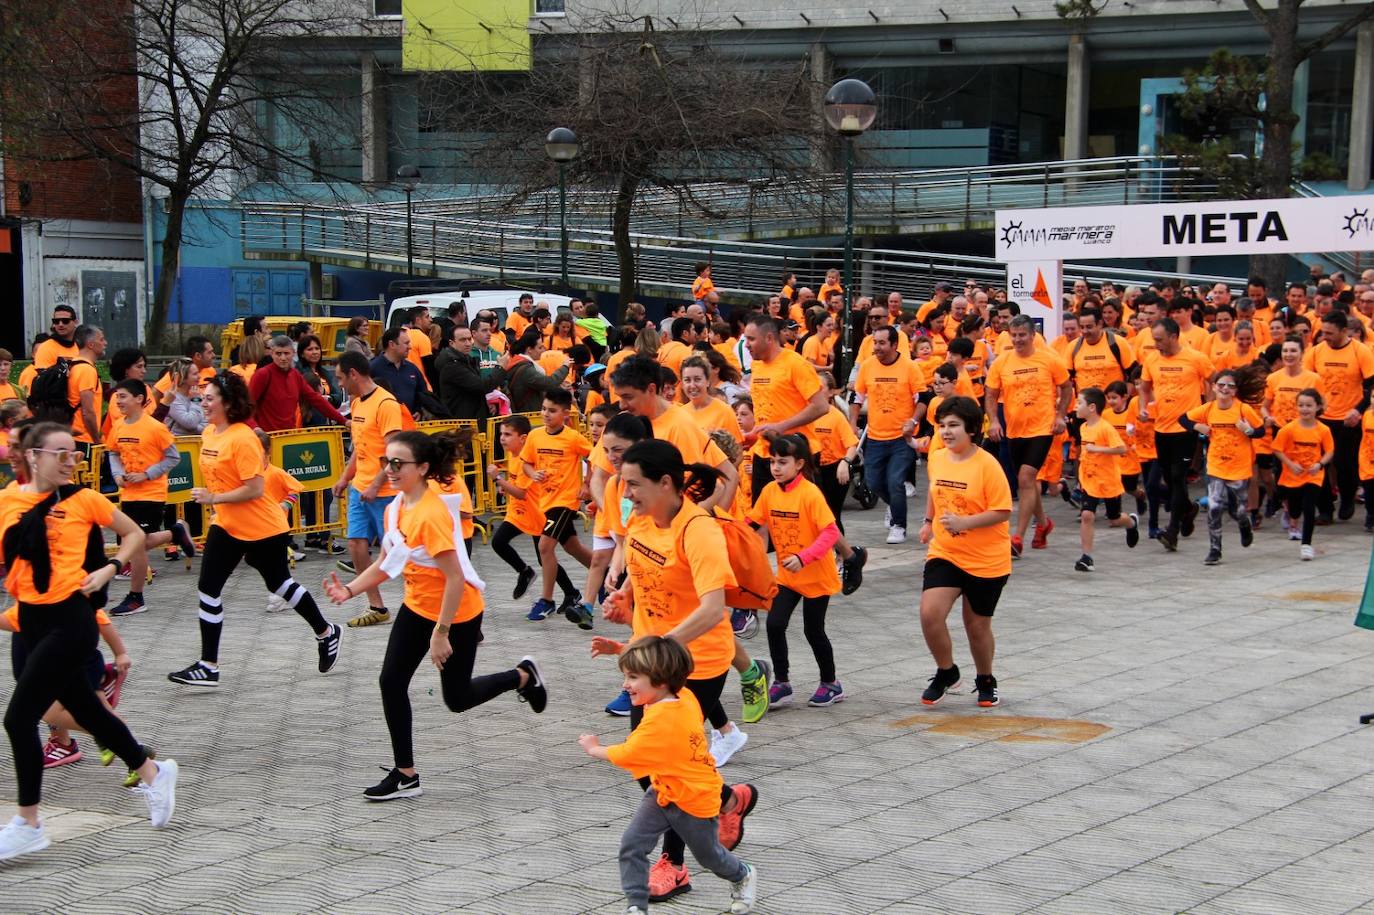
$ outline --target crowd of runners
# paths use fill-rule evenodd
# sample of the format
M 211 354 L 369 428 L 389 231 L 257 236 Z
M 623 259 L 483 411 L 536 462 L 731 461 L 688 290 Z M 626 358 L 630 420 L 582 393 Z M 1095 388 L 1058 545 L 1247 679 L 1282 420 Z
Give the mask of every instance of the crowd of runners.
M 789 274 L 768 301 L 723 308 L 707 264 L 700 267 L 691 298 L 656 326 L 632 303 L 613 327 L 585 300 L 554 316 L 527 295 L 503 323 L 490 313 L 412 314 L 406 327 L 389 330 L 379 354 L 360 341 L 327 367 L 309 330 L 275 337 L 251 324 L 228 372 L 214 370 L 214 345 L 200 337 L 155 382 L 140 351 L 113 353 L 108 387 L 97 375 L 104 335 L 61 306 L 17 384 L 0 388 L 0 423 L 13 480 L 0 494 L 0 522 L 15 680 L 4 720 L 19 785 L 17 814 L 0 833 L 0 861 L 43 850 L 50 840 L 38 811 L 44 772 L 82 759 L 75 731 L 88 735 L 104 766 L 119 758 L 158 828 L 174 815 L 178 766 L 139 741 L 117 708 L 130 661 L 115 621 L 165 607 L 144 598 L 150 555 L 199 556 L 197 646 L 183 619 L 165 623 L 194 659 L 166 676 L 175 689 L 233 689 L 232 665 L 220 665 L 225 586 L 241 563 L 260 575 L 269 609 L 295 611 L 313 635 L 321 675 L 339 664 L 345 629 L 390 626 L 378 682 L 393 764 L 362 796 L 378 802 L 421 795 L 408 686 L 426 658 L 438 671 L 444 705 L 460 713 L 510 692 L 537 714 L 549 703 L 545 669 L 531 656 L 475 676 L 493 562 L 507 563 L 529 624 L 562 618 L 589 633 L 590 653 L 618 659 L 620 691 L 608 675 L 606 713 L 629 718 L 628 739 L 610 747 L 584 734 L 581 749 L 628 771 L 645 790 L 619 850 L 622 883 L 631 913 L 691 889 L 684 851 L 731 885 L 731 912 L 750 912 L 758 889 L 755 869 L 734 854 L 760 793 L 719 775 L 768 711 L 796 702 L 824 710 L 847 698 L 826 624 L 830 602 L 860 590 L 868 551 L 847 539 L 842 516 L 852 486 L 883 503 L 887 545 L 903 551 L 914 510 L 924 563 L 919 626 L 936 667 L 920 701 L 935 706 L 963 682 L 946 620 L 958 602 L 972 655 L 976 706 L 999 705 L 992 618 L 1016 560 L 1056 556 L 1046 500 L 1063 499 L 1079 517 L 1079 539 L 1064 574 L 1092 573 L 1098 509 L 1133 549 L 1147 539 L 1178 553 L 1204 511 L 1208 538 L 1195 561 L 1221 563 L 1229 518 L 1243 549 L 1266 527 L 1298 543 L 1301 560 L 1315 559 L 1315 528 L 1353 519 L 1363 502 L 1365 531 L 1374 531 L 1374 270 L 1350 284 L 1340 273 L 1272 292 L 1256 279 L 1243 291 L 1164 280 L 1144 288 L 1076 283 L 1064 303 L 1064 333 L 1050 338 L 999 289 L 940 283 L 929 300 L 908 304 L 900 293 L 854 297 L 853 359 L 842 351 L 844 288 L 832 270 L 815 294 Z M 297 481 L 269 461 L 268 430 L 343 422 L 352 451 L 333 489 L 349 554 L 319 583 L 297 581 Z M 489 520 L 492 552 L 475 548 L 471 431 L 417 432 L 416 417 L 479 419 L 498 415 L 500 459 L 485 470 L 505 513 Z M 166 505 L 178 434 L 200 435 L 200 516 L 179 520 Z M 816 680 L 794 690 L 788 628 L 799 608 Z M 76 479 L 94 444 L 105 446 L 107 492 Z M 723 696 L 732 668 L 740 685 L 739 721 L 730 719 Z M 332 558 L 343 549 L 317 533 L 303 544 Z M 401 578 L 401 604 L 387 607 L 380 585 Z M 108 590 L 125 579 L 130 591 L 107 612 Z M 331 623 L 316 596 L 350 610 Z M 750 650 L 761 627 L 767 652 Z M 14 357 L 0 349 L 0 378 Z

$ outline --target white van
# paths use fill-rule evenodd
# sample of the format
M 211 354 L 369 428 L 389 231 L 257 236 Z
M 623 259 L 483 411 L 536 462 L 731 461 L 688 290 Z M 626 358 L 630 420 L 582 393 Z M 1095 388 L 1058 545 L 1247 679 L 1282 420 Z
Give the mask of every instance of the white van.
M 490 310 L 496 314 L 502 328 L 510 313 L 516 310 L 520 297 L 527 291 L 518 289 L 477 289 L 471 290 L 431 292 L 394 299 L 389 308 L 385 327 L 390 328 L 405 324 L 408 319 L 409 310 L 416 306 L 427 306 L 432 317 L 438 317 L 447 313 L 449 306 L 456 302 L 464 303 L 469 321 L 481 310 Z M 560 311 L 569 311 L 572 298 L 566 296 L 531 292 L 535 299 L 536 307 L 544 306 L 548 308 L 552 317 L 556 318 Z

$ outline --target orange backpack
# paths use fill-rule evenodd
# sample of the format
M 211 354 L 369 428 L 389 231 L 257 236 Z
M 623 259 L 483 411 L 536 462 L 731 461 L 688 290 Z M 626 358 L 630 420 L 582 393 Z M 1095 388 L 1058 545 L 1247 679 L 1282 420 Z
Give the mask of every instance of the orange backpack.
M 725 588 L 725 602 L 728 608 L 747 610 L 768 610 L 779 589 L 776 577 L 761 538 L 747 521 L 720 514 L 714 508 L 708 513 L 717 523 L 725 539 L 727 557 L 737 584 Z

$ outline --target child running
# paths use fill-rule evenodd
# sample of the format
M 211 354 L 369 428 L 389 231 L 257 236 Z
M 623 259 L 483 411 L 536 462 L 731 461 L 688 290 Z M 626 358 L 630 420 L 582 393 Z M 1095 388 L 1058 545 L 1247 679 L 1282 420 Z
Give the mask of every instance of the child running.
M 681 836 L 700 864 L 731 884 L 731 913 L 751 913 L 757 890 L 757 871 L 722 846 L 718 834 L 718 819 L 725 785 L 702 741 L 700 704 L 686 684 L 693 669 L 693 658 L 680 643 L 670 638 L 650 635 L 633 642 L 620 656 L 619 666 L 624 675 L 624 688 L 644 717 L 623 743 L 602 748 L 595 734 L 582 734 L 578 743 L 588 755 L 624 768 L 637 778 L 649 778 L 650 785 L 622 837 L 620 852 L 621 881 L 629 906 L 626 912 L 646 915 L 650 899 L 648 856 L 669 830 Z
M 1248 548 L 1253 541 L 1252 519 L 1247 508 L 1255 455 L 1252 440 L 1264 436 L 1264 425 L 1258 413 L 1249 404 L 1237 399 L 1240 370 L 1225 369 L 1213 377 L 1214 399 L 1186 412 L 1179 420 L 1183 427 L 1208 439 L 1207 459 L 1208 527 L 1210 546 L 1203 564 L 1216 566 L 1222 559 L 1222 519 L 1232 502 L 1239 529 L 1241 548 Z M 1264 377 L 1246 373 L 1247 377 L 1254 377 L 1260 387 L 1257 391 L 1252 383 L 1246 395 L 1255 396 L 1263 389 Z
M 575 607 L 583 597 L 564 572 L 563 576 L 555 552 L 559 545 L 585 568 L 590 565 L 591 554 L 578 537 L 576 525 L 582 479 L 582 459 L 590 454 L 592 444 L 578 432 L 567 425 L 572 403 L 572 394 L 560 388 L 545 393 L 542 410 L 543 427 L 530 431 L 519 455 L 528 478 L 540 484 L 540 501 L 546 520 L 538 546 L 543 575 L 542 593 L 527 615 L 529 621 L 542 621 L 558 611 Z M 561 606 L 552 601 L 555 582 L 562 586 L 564 594 Z
M 531 429 L 529 418 L 518 414 L 505 417 L 500 424 L 499 440 L 506 458 L 506 469 L 490 464 L 488 471 L 498 489 L 506 497 L 506 515 L 491 540 L 493 551 L 517 572 L 517 577 L 512 599 L 519 600 L 538 574 L 519 554 L 511 544 L 522 533 L 530 536 L 534 544 L 537 558 L 540 535 L 546 519 L 539 503 L 539 485 L 529 478 L 520 455 Z M 559 570 L 563 575 L 558 582 L 567 590 L 573 587 L 560 565 Z
M 83 672 L 98 644 L 98 627 L 89 595 L 105 588 L 121 566 L 145 547 L 139 527 L 97 492 L 70 482 L 83 455 L 69 429 L 53 423 L 38 423 L 29 429 L 21 443 L 27 463 L 27 482 L 5 490 L 0 500 L 0 537 L 6 569 L 5 589 L 18 600 L 19 646 L 25 656 L 3 720 L 12 747 L 18 787 L 18 813 L 0 832 L 0 861 L 43 850 L 51 843 L 39 815 L 44 759 L 37 726 L 54 702 L 60 702 L 74 721 L 139 774 L 153 827 L 165 827 L 175 809 L 176 761 L 153 762 L 125 724 L 101 703 Z M 123 540 L 114 558 L 90 571 L 85 564 L 100 527 L 108 527 Z
M 995 644 L 991 623 L 998 601 L 1011 572 L 1009 521 L 1012 503 L 1008 479 L 996 457 L 977 445 L 985 414 L 971 398 L 952 396 L 941 403 L 936 413 L 936 427 L 945 447 L 931 451 L 928 463 L 929 489 L 920 541 L 928 546 L 920 608 L 922 633 L 938 667 L 921 699 L 924 705 L 933 706 L 962 684 L 946 620 L 957 599 L 963 597 L 963 620 L 976 668 L 975 684 L 980 707 L 994 707 L 1000 703 L 996 679 L 992 672 Z
M 290 527 L 292 514 L 299 504 L 299 494 L 304 487 L 293 477 L 283 469 L 271 463 L 271 439 L 267 432 L 257 427 L 255 433 L 263 450 L 262 467 L 264 478 L 264 494 L 267 499 L 278 506 L 287 518 Z M 274 593 L 269 595 L 266 611 L 272 613 L 284 611 L 290 607 L 283 598 Z
M 176 520 L 169 531 L 161 530 L 168 492 L 168 474 L 178 466 L 181 459 L 172 434 L 166 426 L 145 413 L 148 388 L 142 380 L 126 378 L 116 385 L 111 396 L 112 403 L 122 418 L 113 420 L 104 442 L 109 457 L 114 481 L 120 492 L 120 510 L 135 522 L 144 533 L 145 550 L 136 553 L 130 564 L 130 592 L 109 614 L 114 617 L 138 614 L 148 609 L 142 594 L 148 575 L 148 551 L 172 544 L 183 550 L 188 557 L 194 557 L 197 550 L 185 520 Z
M 1301 518 L 1301 560 L 1308 561 L 1315 557 L 1312 537 L 1316 522 L 1317 507 L 1321 496 L 1325 469 L 1335 456 L 1334 439 L 1330 430 L 1318 417 L 1324 403 L 1321 393 L 1314 388 L 1307 388 L 1297 395 L 1295 403 L 1298 418 L 1280 428 L 1273 441 L 1273 451 L 1283 467 L 1278 484 L 1287 501 L 1289 515 L 1294 524 Z
M 1119 459 L 1122 484 L 1125 493 L 1135 499 L 1138 516 L 1146 514 L 1145 491 L 1143 487 L 1142 464 L 1137 448 L 1139 440 L 1138 412 L 1129 397 L 1129 389 L 1125 382 L 1117 380 L 1110 383 L 1104 390 L 1108 408 L 1102 412 L 1102 418 L 1114 427 L 1127 450 Z M 1152 425 L 1148 431 L 1152 433 Z
M 1122 500 L 1125 490 L 1122 480 L 1121 459 L 1127 452 L 1127 448 L 1114 426 L 1101 417 L 1106 405 L 1106 397 L 1100 388 L 1090 387 L 1079 393 L 1075 414 L 1079 420 L 1080 454 L 1078 465 L 1079 484 L 1082 494 L 1080 517 L 1080 537 L 1082 554 L 1073 566 L 1076 571 L 1093 572 L 1094 521 L 1097 505 L 1103 504 L 1110 527 L 1126 527 L 1126 544 L 1133 549 L 1139 542 L 1139 519 L 1136 513 L 1122 515 Z
M 804 436 L 788 434 L 769 438 L 770 468 L 774 481 L 766 485 L 750 511 L 749 519 L 754 528 L 766 529 L 776 550 L 779 590 L 765 622 L 775 679 L 769 691 L 770 707 L 789 705 L 794 694 L 789 680 L 790 663 L 786 629 L 799 602 L 802 606 L 805 636 L 812 649 L 819 669 L 820 682 L 807 705 L 820 708 L 833 706 L 847 698 L 836 674 L 833 648 L 824 628 L 830 597 L 842 590 L 833 549 L 841 533 L 820 489 L 809 479 L 811 458 L 810 446 Z
M 364 790 L 365 799 L 379 802 L 422 794 L 414 761 L 411 706 L 408 691 L 416 669 L 427 654 L 440 673 L 444 704 L 458 714 L 514 689 L 536 714 L 543 711 L 547 702 L 545 683 L 537 663 L 527 655 L 511 670 L 473 678 L 472 673 L 481 632 L 484 585 L 471 565 L 463 545 L 458 520 L 430 484 L 431 479 L 446 485 L 454 479 L 459 440 L 455 435 L 434 435 L 411 430 L 394 433 L 387 442 L 383 466 L 389 483 L 400 495 L 388 506 L 385 516 L 386 531 L 378 560 L 346 585 L 334 573 L 323 583 L 327 594 L 339 605 L 401 573 L 404 581 L 404 598 L 391 629 L 379 679 L 384 713 L 392 745 L 394 766 L 380 783 Z

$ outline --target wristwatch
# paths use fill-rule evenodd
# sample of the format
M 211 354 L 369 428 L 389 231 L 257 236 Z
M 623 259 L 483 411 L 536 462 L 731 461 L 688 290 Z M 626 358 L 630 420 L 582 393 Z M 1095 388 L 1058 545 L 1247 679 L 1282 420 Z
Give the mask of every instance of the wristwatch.
M 435 634 L 443 635 L 447 636 L 451 628 L 449 624 L 436 624 L 434 630 Z
M 122 562 L 116 558 L 109 558 L 106 564 L 114 567 L 117 574 L 124 567 Z

